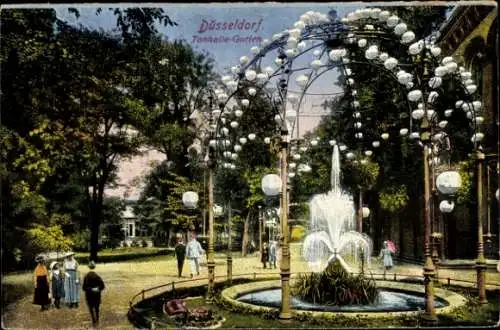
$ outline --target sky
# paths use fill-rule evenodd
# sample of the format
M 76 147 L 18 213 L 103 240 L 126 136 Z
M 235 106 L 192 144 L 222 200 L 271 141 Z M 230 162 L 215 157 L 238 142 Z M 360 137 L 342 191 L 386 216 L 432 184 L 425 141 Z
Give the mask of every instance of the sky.
M 250 48 L 259 44 L 258 40 L 269 39 L 275 33 L 291 27 L 304 12 L 311 10 L 327 13 L 331 9 L 337 10 L 339 16 L 343 17 L 346 13 L 361 7 L 359 6 L 344 6 L 335 3 L 331 4 L 214 4 L 166 4 L 161 6 L 169 17 L 179 25 L 172 27 L 159 27 L 160 32 L 168 39 L 184 39 L 196 49 L 208 51 L 213 57 L 218 65 L 218 70 L 223 70 L 236 63 L 241 56 L 245 55 L 250 56 Z M 116 20 L 112 12 L 105 10 L 98 16 L 95 15 L 95 6 L 77 7 L 81 15 L 77 21 L 73 15 L 69 14 L 66 6 L 55 6 L 58 16 L 72 23 L 77 22 L 89 27 L 109 29 L 114 29 Z M 210 31 L 208 23 L 232 23 L 243 30 L 236 29 L 221 31 Z M 227 38 L 221 43 L 209 43 L 205 37 L 219 37 Z
M 241 56 L 245 55 L 252 59 L 251 46 L 258 46 L 263 39 L 271 39 L 272 35 L 292 27 L 302 14 L 310 10 L 327 13 L 332 9 L 336 10 L 338 18 L 344 17 L 347 13 L 366 6 L 363 2 L 351 3 L 223 3 L 188 4 L 140 4 L 144 7 L 161 7 L 178 26 L 157 26 L 160 33 L 169 40 L 182 39 L 189 43 L 196 50 L 208 52 L 215 61 L 218 74 L 227 74 L 230 67 L 237 64 Z M 88 4 L 89 5 L 71 6 L 77 8 L 80 14 L 78 19 L 68 12 L 68 5 L 45 5 L 56 9 L 58 17 L 72 24 L 79 24 L 91 28 L 109 30 L 116 29 L 116 17 L 106 8 L 127 7 L 132 4 L 104 4 L 101 15 L 94 14 L 98 5 Z M 163 155 L 150 151 L 142 157 L 122 162 L 119 172 L 120 184 L 125 185 L 109 195 L 123 196 L 125 191 L 135 200 L 139 191 L 125 188 L 138 175 L 142 176 L 147 163 L 165 159 Z M 321 104 L 328 96 L 307 96 L 301 107 L 300 128 L 298 134 L 302 135 L 316 126 L 320 120 Z M 336 71 L 331 71 L 316 82 L 307 92 L 329 94 L 342 92 L 335 84 L 338 75 Z M 264 58 L 262 68 L 269 65 L 274 67 L 275 54 Z M 312 55 L 296 61 L 298 66 L 306 67 L 312 59 Z M 217 30 L 217 25 L 232 28 L 224 30 Z M 293 81 L 288 90 L 298 89 Z M 208 42 L 215 37 L 219 42 Z M 385 5 L 396 5 L 392 2 Z M 373 6 L 379 4 L 369 3 Z

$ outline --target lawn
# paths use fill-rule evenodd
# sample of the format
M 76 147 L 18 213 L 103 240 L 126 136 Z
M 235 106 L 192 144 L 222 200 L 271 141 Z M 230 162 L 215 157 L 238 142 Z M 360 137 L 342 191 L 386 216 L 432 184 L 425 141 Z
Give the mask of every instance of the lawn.
M 319 319 L 313 319 L 306 316 L 300 319 L 293 319 L 287 322 L 283 322 L 277 318 L 278 312 L 259 315 L 233 311 L 228 310 L 215 304 L 207 304 L 203 297 L 187 298 L 186 303 L 188 309 L 193 309 L 199 307 L 203 307 L 209 309 L 217 316 L 222 316 L 225 320 L 222 326 L 224 328 L 246 328 L 250 329 L 265 328 L 309 328 L 344 327 L 348 328 L 355 327 L 411 327 L 418 327 L 421 321 L 418 316 L 384 317 L 372 319 L 342 317 L 342 315 L 336 316 L 333 320 Z M 472 302 L 467 306 L 458 309 L 452 314 L 438 316 L 438 324 L 442 326 L 467 326 L 492 325 L 498 322 L 498 311 L 500 307 L 499 293 L 491 293 L 489 298 L 490 302 L 486 307 L 479 307 Z M 157 314 L 159 327 L 169 326 L 175 326 L 175 323 L 165 314 Z M 150 317 L 154 315 L 148 313 Z

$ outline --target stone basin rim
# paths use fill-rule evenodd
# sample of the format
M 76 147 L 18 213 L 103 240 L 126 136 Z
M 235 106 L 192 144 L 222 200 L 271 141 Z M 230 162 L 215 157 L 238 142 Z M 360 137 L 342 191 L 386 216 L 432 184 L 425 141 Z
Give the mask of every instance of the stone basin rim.
M 232 286 L 223 290 L 220 297 L 227 303 L 237 307 L 241 307 L 259 313 L 271 312 L 277 310 L 277 308 L 256 305 L 235 300 L 242 295 L 262 290 L 281 288 L 281 280 L 264 280 L 260 281 L 242 284 Z M 339 311 L 316 311 L 298 310 L 292 309 L 292 315 L 310 315 L 314 317 L 320 317 L 331 318 L 337 315 L 349 317 L 357 317 L 361 316 L 371 318 L 391 316 L 416 315 L 422 311 L 367 312 Z M 435 308 L 436 314 L 445 314 L 450 312 L 454 309 L 463 305 L 467 302 L 466 298 L 459 294 L 450 290 L 439 288 L 434 288 L 435 296 L 446 301 L 449 305 L 439 308 Z M 424 287 L 420 284 L 408 283 L 393 281 L 376 280 L 377 288 L 401 290 L 420 294 L 424 293 Z

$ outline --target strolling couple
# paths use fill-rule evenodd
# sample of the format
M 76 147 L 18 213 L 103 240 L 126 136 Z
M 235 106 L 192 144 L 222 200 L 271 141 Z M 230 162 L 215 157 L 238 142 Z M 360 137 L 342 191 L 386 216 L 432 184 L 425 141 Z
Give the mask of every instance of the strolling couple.
M 196 234 L 191 232 L 191 238 L 190 242 L 185 246 L 181 235 L 177 236 L 178 243 L 175 248 L 175 252 L 177 260 L 178 272 L 178 276 L 181 277 L 182 275 L 182 271 L 185 258 L 189 259 L 190 263 L 190 275 L 192 279 L 195 274 L 200 276 L 200 258 L 205 252 L 201 246 L 201 245 L 196 239 Z

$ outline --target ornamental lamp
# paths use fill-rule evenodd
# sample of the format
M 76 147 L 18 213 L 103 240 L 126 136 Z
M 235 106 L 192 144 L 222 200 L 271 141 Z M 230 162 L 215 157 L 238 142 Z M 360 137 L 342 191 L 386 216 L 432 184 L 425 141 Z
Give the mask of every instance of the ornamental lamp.
M 447 200 L 444 200 L 440 202 L 439 208 L 442 213 L 450 213 L 453 211 L 454 207 L 454 202 L 451 201 L 451 202 Z
M 462 185 L 460 173 L 456 171 L 444 171 L 437 176 L 436 181 L 436 186 L 439 192 L 444 195 L 448 195 L 453 196 Z
M 362 215 L 364 219 L 365 217 L 365 219 L 369 217 L 370 213 L 370 209 L 367 207 L 362 207 Z
M 281 188 L 281 180 L 279 176 L 275 174 L 268 174 L 263 177 L 261 181 L 261 186 L 262 190 L 266 196 L 275 196 L 279 195 Z
M 214 213 L 214 216 L 219 217 L 223 215 L 223 208 L 219 205 L 215 205 L 213 209 Z
M 198 206 L 197 205 L 199 198 L 197 193 L 192 191 L 187 191 L 189 192 L 185 192 L 182 197 L 182 201 L 185 207 L 189 209 L 194 209 Z

